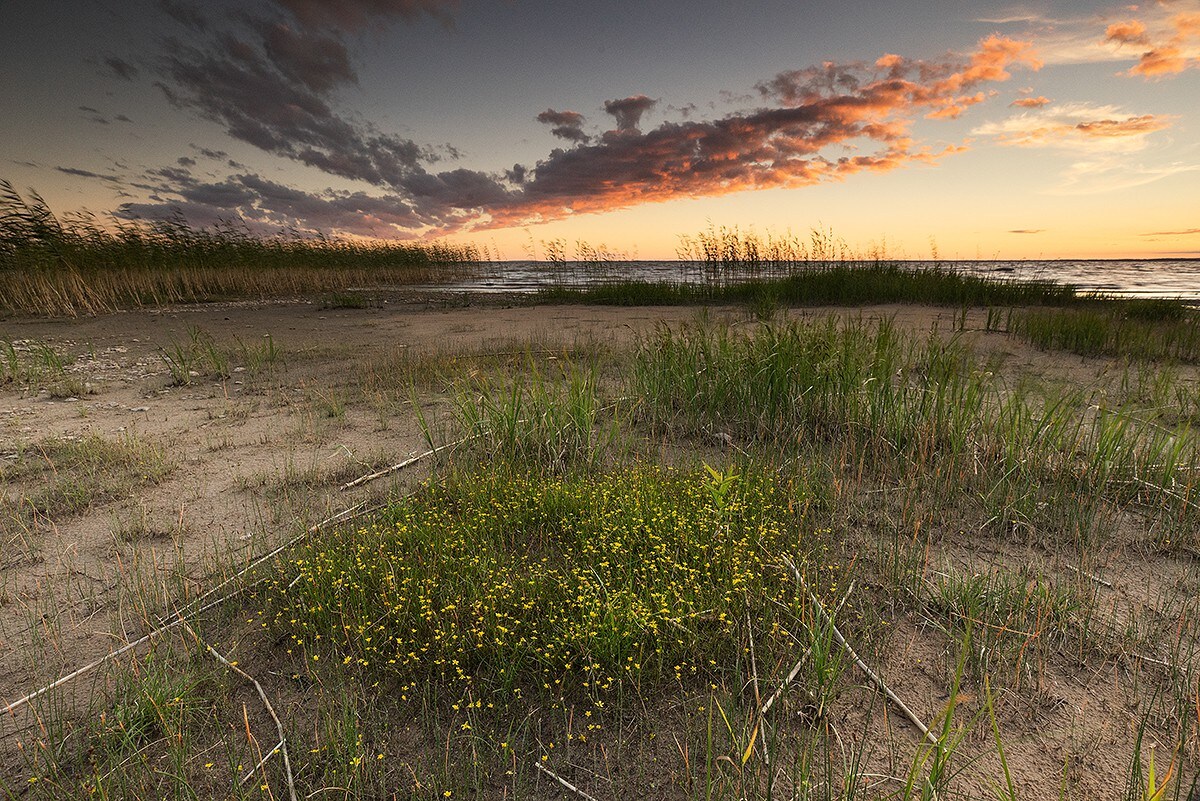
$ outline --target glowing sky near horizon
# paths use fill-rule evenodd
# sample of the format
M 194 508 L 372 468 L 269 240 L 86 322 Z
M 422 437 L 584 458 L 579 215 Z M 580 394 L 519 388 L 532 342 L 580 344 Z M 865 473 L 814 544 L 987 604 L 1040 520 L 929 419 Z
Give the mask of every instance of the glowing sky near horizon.
M 1196 257 L 1200 246 L 1200 0 L 1140 4 L 718 1 L 637 3 L 510 0 L 255 0 L 251 2 L 133 1 L 5 4 L 0 29 L 0 178 L 41 193 L 53 208 L 148 218 L 181 213 L 196 226 L 238 216 L 256 231 L 303 230 L 388 238 L 440 237 L 483 245 L 505 258 L 524 258 L 548 240 L 584 241 L 633 258 L 674 258 L 679 236 L 720 224 L 774 235 L 826 227 L 861 251 L 880 247 L 900 257 L 986 258 Z

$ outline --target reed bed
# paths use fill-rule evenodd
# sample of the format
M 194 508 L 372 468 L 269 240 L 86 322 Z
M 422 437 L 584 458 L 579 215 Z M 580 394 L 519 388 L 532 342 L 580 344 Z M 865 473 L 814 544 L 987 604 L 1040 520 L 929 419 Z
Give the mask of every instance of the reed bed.
M 713 281 L 705 283 L 619 281 L 586 288 L 552 287 L 538 293 L 541 301 L 625 306 L 654 305 L 744 304 L 758 308 L 834 305 L 847 306 L 889 303 L 907 303 L 967 307 L 1043 305 L 1050 306 L 1074 305 L 1083 301 L 1072 286 L 1045 281 L 1017 281 L 974 276 L 937 266 L 868 261 L 796 264 L 782 277 Z
M 0 312 L 55 316 L 102 313 L 118 309 L 226 299 L 283 297 L 363 286 L 400 285 L 446 280 L 455 275 L 455 266 L 479 260 L 474 247 L 449 244 L 358 242 L 301 232 L 269 237 L 255 236 L 236 221 L 203 230 L 190 227 L 182 219 L 142 222 L 114 219 L 102 222 L 87 214 L 59 218 L 35 192 L 26 199 L 6 181 L 0 181 Z

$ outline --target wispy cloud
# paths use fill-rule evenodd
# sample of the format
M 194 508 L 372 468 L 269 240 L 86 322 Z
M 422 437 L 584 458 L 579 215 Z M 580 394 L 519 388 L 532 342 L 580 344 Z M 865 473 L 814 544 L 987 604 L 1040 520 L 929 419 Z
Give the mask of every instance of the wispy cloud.
M 1200 165 L 1176 163 L 1163 166 L 1151 166 L 1129 163 L 1127 159 L 1120 156 L 1109 156 L 1073 163 L 1061 175 L 1062 180 L 1058 185 L 1044 190 L 1045 195 L 1091 195 L 1131 189 L 1178 175 L 1200 170 Z
M 1145 237 L 1172 236 L 1183 236 L 1200 235 L 1200 228 L 1192 228 L 1192 229 L 1168 231 L 1147 232 L 1139 235 Z
M 123 59 L 113 56 L 103 58 L 103 65 L 108 74 L 125 81 L 132 81 L 138 76 L 139 72 L 138 68 Z
M 1171 0 L 1119 7 L 1115 14 L 1086 15 L 1057 19 L 1036 17 L 1019 27 L 1019 35 L 1035 40 L 1039 53 L 1048 64 L 1069 64 L 1115 62 L 1137 62 L 1124 73 L 1131 76 L 1160 77 L 1196 67 L 1200 60 L 1200 0 Z
M 991 137 L 1003 145 L 1025 147 L 1049 147 L 1089 153 L 1128 153 L 1145 149 L 1149 135 L 1170 127 L 1173 118 L 1154 114 L 1130 115 L 1111 105 L 1099 106 L 1083 103 L 1073 103 L 1012 116 L 1003 121 L 986 123 L 973 129 L 974 135 Z
M 1006 233 L 1013 234 L 1030 235 L 1043 233 L 1047 229 L 1011 229 Z

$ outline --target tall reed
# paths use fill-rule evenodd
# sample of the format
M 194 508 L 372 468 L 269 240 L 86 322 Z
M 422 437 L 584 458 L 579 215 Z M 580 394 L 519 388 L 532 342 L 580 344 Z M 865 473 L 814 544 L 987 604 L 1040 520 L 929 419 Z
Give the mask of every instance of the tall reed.
M 58 217 L 36 192 L 25 198 L 8 182 L 0 179 L 0 312 L 58 315 L 88 314 L 138 306 L 196 302 L 231 297 L 272 297 L 366 285 L 423 283 L 453 276 L 453 265 L 479 260 L 475 247 L 440 243 L 359 242 L 293 231 L 281 236 L 258 237 L 237 221 L 202 229 L 193 228 L 180 218 L 146 222 L 114 219 L 103 222 L 87 213 Z

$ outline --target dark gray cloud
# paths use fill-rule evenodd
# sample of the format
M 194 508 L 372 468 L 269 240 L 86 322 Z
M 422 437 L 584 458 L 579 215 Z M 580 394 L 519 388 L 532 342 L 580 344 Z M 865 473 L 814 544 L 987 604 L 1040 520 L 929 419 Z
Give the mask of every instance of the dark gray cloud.
M 99 173 L 92 171 L 73 167 L 55 166 L 54 169 L 58 172 L 76 177 L 102 180 L 110 182 L 119 182 L 122 180 L 121 176 L 110 173 Z
M 158 83 L 170 102 L 178 107 L 191 109 L 224 126 L 230 136 L 249 143 L 265 151 L 296 160 L 335 175 L 379 185 L 398 185 L 422 161 L 422 149 L 413 141 L 381 133 L 350 122 L 333 111 L 321 92 L 314 91 L 312 75 L 306 84 L 291 79 L 270 62 L 259 49 L 245 41 L 226 34 L 211 50 L 202 50 L 177 43 L 164 64 L 167 80 Z
M 214 160 L 221 160 L 228 158 L 228 152 L 221 150 L 216 150 L 200 146 L 194 143 L 190 143 L 189 147 L 194 151 L 206 158 Z
M 129 117 L 124 114 L 116 114 L 114 119 L 121 122 L 132 123 L 133 121 Z
M 186 156 L 182 156 L 184 157 L 180 157 L 176 160 L 179 165 L 183 167 L 193 167 L 197 164 L 196 160 Z
M 340 0 L 334 3 L 327 0 L 273 0 L 275 4 L 289 11 L 301 25 L 321 29 L 333 28 L 345 31 L 355 31 L 363 29 L 375 18 L 393 17 L 411 21 L 426 15 L 448 25 L 453 22 L 453 13 L 459 6 L 458 0 Z
M 574 111 L 557 111 L 550 108 L 537 115 L 536 121 L 552 126 L 551 132 L 554 136 L 579 143 L 590 141 L 590 137 L 581 130 L 585 119 L 583 115 Z
M 181 216 L 193 225 L 207 225 L 232 219 L 244 220 L 253 231 L 271 233 L 293 229 L 332 231 L 385 238 L 409 238 L 427 222 L 408 204 L 396 198 L 371 196 L 361 192 L 335 192 L 309 193 L 271 181 L 256 174 L 240 174 L 218 182 L 194 183 L 178 188 L 176 200 L 161 199 L 157 202 L 127 203 L 120 207 L 118 216 L 128 219 L 163 220 Z
M 159 4 L 164 11 L 177 22 L 195 32 L 202 33 L 208 30 L 208 21 L 194 6 L 175 0 L 159 0 Z
M 139 74 L 139 70 L 134 66 L 128 62 L 115 56 L 111 56 L 104 59 L 103 63 L 109 73 L 117 78 L 128 81 L 132 81 Z
M 259 21 L 255 24 L 261 36 L 266 55 L 277 69 L 288 79 L 318 93 L 327 92 L 339 84 L 357 82 L 357 77 L 351 65 L 345 45 L 338 39 L 318 33 L 296 29 L 282 22 Z
M 635 131 L 639 128 L 642 116 L 656 105 L 657 101 L 643 95 L 636 95 L 621 99 L 605 101 L 604 110 L 615 118 L 618 131 Z
M 110 121 L 97 109 L 90 106 L 81 105 L 78 106 L 78 110 L 88 115 L 91 122 L 104 125 L 110 124 Z

